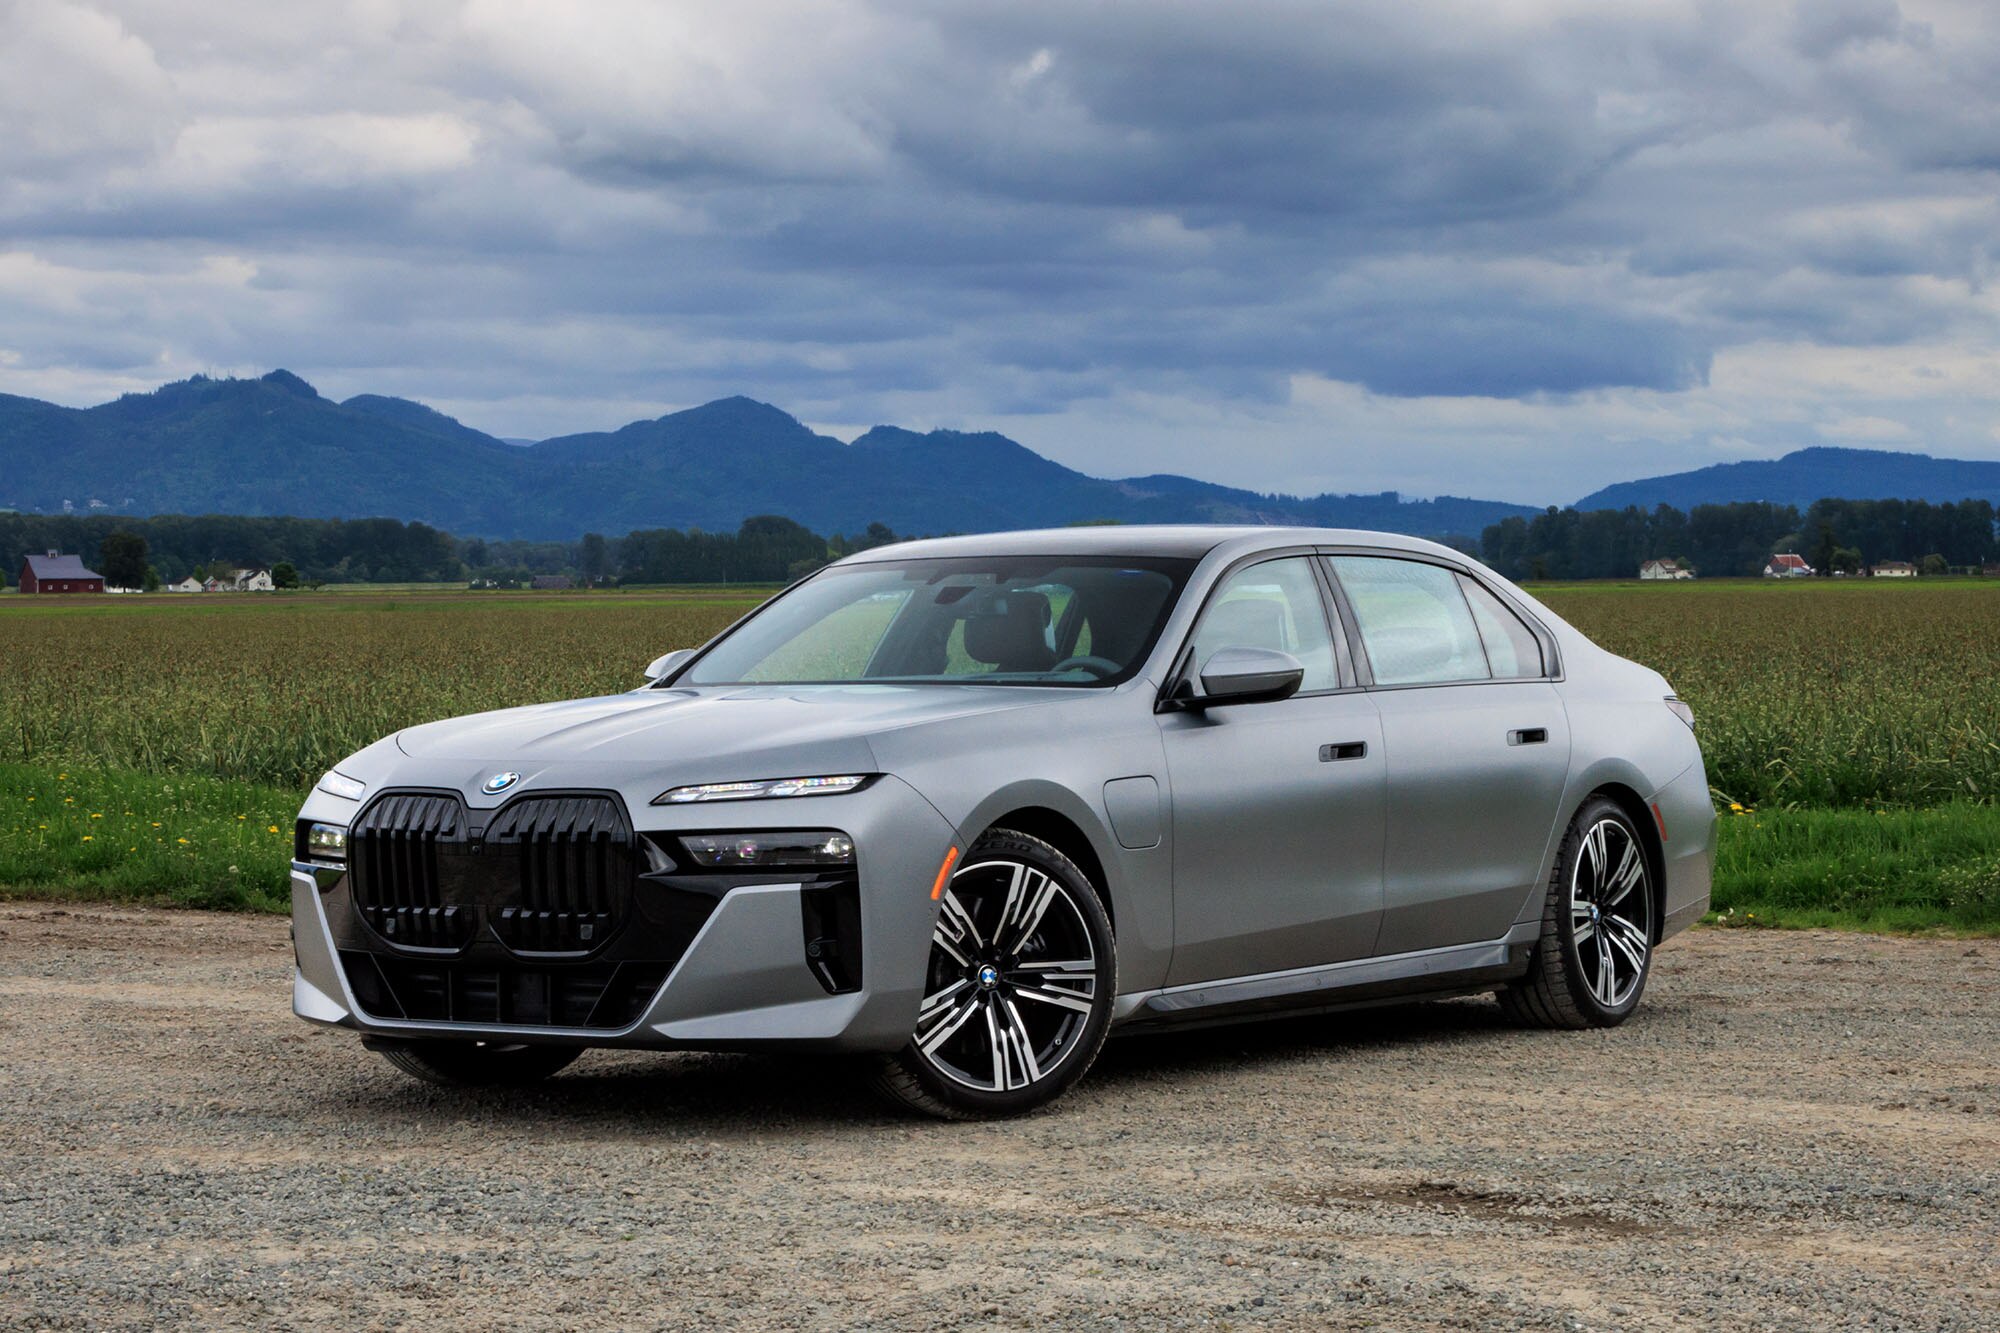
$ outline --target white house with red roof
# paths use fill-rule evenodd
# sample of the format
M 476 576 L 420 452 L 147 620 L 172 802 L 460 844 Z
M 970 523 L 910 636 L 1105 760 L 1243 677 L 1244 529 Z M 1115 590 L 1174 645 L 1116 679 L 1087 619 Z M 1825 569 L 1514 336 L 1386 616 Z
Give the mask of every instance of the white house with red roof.
M 1794 553 L 1781 553 L 1772 555 L 1763 572 L 1765 578 L 1791 578 L 1812 576 L 1816 571 L 1800 556 Z

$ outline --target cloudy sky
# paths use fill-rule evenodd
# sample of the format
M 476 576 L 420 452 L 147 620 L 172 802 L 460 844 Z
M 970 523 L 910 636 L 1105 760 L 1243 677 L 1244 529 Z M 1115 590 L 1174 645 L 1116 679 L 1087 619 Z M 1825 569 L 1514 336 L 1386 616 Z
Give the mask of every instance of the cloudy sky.
M 334 396 L 368 391 L 416 396 L 495 434 L 530 437 L 611 426 L 736 392 L 768 400 L 845 439 L 874 423 L 995 429 L 1100 476 L 1175 471 L 1274 491 L 1383 490 L 1563 502 L 1611 480 L 1834 443 L 2000 459 L 2000 305 L 1991 282 L 2000 217 L 2000 8 L 1985 0 L 1330 4 L 1326 0 L 690 3 L 661 0 L 316 0 L 0 0 L 0 390 L 81 405 L 191 374 L 294 369 Z

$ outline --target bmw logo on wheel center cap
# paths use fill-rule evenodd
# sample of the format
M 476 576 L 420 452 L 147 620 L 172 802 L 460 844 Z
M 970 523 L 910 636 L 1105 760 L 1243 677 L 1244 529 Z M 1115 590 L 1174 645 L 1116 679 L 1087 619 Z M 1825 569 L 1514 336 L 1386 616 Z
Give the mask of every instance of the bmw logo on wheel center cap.
M 984 988 L 991 989 L 997 985 L 999 974 L 997 968 L 990 963 L 981 966 L 977 975 L 979 984 Z
M 521 774 L 509 771 L 492 774 L 482 785 L 482 791 L 487 794 L 501 794 L 519 782 Z

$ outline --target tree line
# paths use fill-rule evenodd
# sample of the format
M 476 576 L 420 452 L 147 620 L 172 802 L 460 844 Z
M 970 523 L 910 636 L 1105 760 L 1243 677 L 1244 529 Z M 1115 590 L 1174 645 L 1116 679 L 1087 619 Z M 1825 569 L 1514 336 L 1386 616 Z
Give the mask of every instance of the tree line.
M 581 584 L 783 582 L 856 551 L 899 539 L 879 522 L 857 536 L 822 537 L 790 519 L 773 516 L 750 517 L 733 534 L 663 529 L 637 531 L 618 539 L 591 532 L 572 542 L 530 542 L 459 538 L 424 524 L 387 519 L 347 520 L 244 516 L 180 516 L 126 517 L 0 513 L 0 586 L 15 579 L 26 555 L 52 550 L 78 555 L 115 587 L 155 587 L 223 568 L 269 568 L 281 582 L 471 582 L 494 586 L 519 586 L 541 575 L 564 575 Z
M 472 581 L 481 585 L 518 586 L 540 575 L 565 575 L 580 583 L 782 583 L 849 554 L 900 539 L 879 522 L 857 535 L 819 536 L 794 520 L 768 515 L 749 518 L 733 533 L 648 528 L 616 538 L 590 532 L 569 543 L 465 539 L 416 522 L 239 516 L 126 517 L 0 513 L 0 580 L 15 577 L 26 554 L 54 550 L 81 555 L 115 586 L 153 586 L 217 568 L 268 568 L 307 583 Z M 1963 568 L 2000 560 L 1995 506 L 1987 501 L 1823 500 L 1805 509 L 1763 502 L 1589 511 L 1553 507 L 1530 518 L 1512 517 L 1486 528 L 1477 542 L 1453 541 L 1512 579 L 1632 578 L 1648 559 L 1674 558 L 1709 577 L 1755 576 L 1776 551 L 1796 551 L 1823 572 L 1892 560 Z
M 1801 513 L 1795 506 L 1758 502 L 1699 505 L 1685 512 L 1669 506 L 1588 511 L 1553 507 L 1531 518 L 1511 517 L 1483 530 L 1478 556 L 1506 577 L 1517 579 L 1633 578 L 1646 560 L 1670 557 L 1709 577 L 1755 576 L 1775 552 L 1796 552 L 1821 572 L 1852 571 L 1887 560 L 1965 568 L 2000 560 L 1995 506 L 1986 500 L 1950 502 L 1821 499 Z

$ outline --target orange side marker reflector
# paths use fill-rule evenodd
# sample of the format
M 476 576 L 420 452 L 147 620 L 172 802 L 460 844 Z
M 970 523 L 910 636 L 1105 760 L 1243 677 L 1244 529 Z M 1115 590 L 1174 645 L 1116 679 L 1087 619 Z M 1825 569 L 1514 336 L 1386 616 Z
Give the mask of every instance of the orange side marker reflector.
M 951 872 L 960 854 L 959 849 L 954 845 L 948 851 L 939 870 L 930 896 L 932 901 L 940 901 Z
M 1667 839 L 1667 831 L 1663 814 L 1658 803 L 1654 802 L 1650 806 L 1663 842 Z

